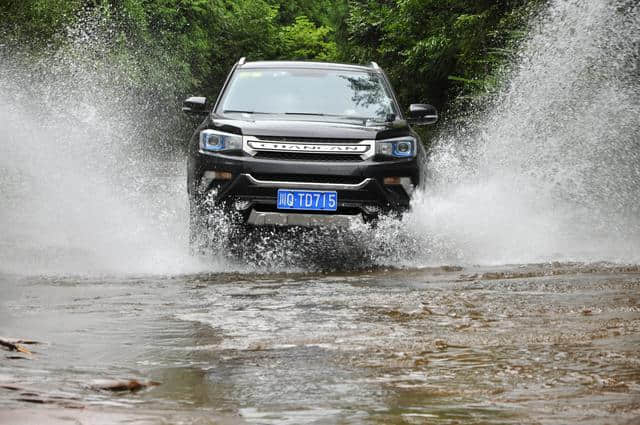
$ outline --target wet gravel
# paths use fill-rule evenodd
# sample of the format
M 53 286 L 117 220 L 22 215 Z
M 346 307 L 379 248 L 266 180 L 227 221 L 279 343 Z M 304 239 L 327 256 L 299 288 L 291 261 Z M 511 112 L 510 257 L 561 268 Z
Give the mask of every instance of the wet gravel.
M 481 267 L 448 267 L 323 274 L 205 274 L 178 276 L 104 277 L 29 277 L 0 274 L 0 335 L 40 341 L 28 347 L 32 354 L 0 350 L 0 423 L 91 423 L 424 424 L 546 424 L 591 423 L 631 424 L 640 422 L 640 267 L 605 264 L 568 264 L 564 263 Z M 103 379 L 162 383 L 133 391 L 109 391 L 91 384 Z

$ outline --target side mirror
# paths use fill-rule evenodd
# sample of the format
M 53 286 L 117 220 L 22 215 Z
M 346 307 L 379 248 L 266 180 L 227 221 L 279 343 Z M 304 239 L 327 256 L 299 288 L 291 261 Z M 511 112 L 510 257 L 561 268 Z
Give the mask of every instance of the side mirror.
M 438 114 L 436 109 L 434 106 L 427 104 L 411 104 L 409 108 L 409 120 L 411 124 L 420 125 L 424 125 L 433 124 L 437 122 L 438 118 Z
M 190 97 L 183 102 L 182 111 L 187 114 L 192 115 L 198 115 L 202 116 L 208 114 L 208 108 L 207 101 L 206 97 L 197 97 L 193 96 L 195 97 Z

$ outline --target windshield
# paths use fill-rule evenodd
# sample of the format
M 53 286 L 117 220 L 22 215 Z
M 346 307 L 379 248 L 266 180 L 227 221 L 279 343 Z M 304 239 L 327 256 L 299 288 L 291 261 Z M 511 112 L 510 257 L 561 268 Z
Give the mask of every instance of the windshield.
M 390 114 L 398 114 L 393 101 L 380 76 L 373 73 L 323 69 L 244 69 L 236 72 L 218 108 L 218 112 L 228 113 L 276 114 L 298 116 L 325 116 L 381 120 L 386 120 Z

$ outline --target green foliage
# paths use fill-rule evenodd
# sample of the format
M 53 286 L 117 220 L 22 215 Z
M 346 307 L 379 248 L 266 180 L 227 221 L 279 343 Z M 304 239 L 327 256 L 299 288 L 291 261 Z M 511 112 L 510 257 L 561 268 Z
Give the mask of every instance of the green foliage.
M 335 60 L 337 53 L 337 48 L 335 43 L 330 38 L 331 29 L 324 26 L 317 27 L 305 16 L 297 16 L 293 24 L 282 28 L 281 35 L 282 42 L 281 47 L 282 56 L 289 59 L 296 60 L 315 60 L 330 61 Z
M 459 95 L 477 95 L 495 87 L 498 70 L 511 59 L 514 46 L 526 25 L 529 14 L 545 0 L 501 0 L 497 1 L 433 0 L 401 0 L 393 1 L 371 0 L 358 0 L 350 4 L 346 33 L 350 46 L 342 50 L 344 59 L 353 61 L 376 60 L 386 70 L 395 86 L 399 88 L 398 96 L 403 104 L 427 101 L 442 107 Z
M 108 54 L 121 63 L 135 63 L 131 70 L 141 82 L 165 81 L 168 74 L 178 80 L 183 95 L 198 94 L 215 97 L 229 70 L 239 57 L 246 56 L 249 60 L 276 59 L 338 61 L 365 63 L 375 60 L 385 69 L 397 90 L 400 103 L 430 102 L 441 108 L 458 99 L 490 92 L 498 85 L 501 68 L 513 58 L 517 44 L 526 35 L 526 23 L 531 14 L 547 0 L 201 0 L 5 0 L 0 3 L 0 44 L 13 40 L 44 50 L 50 48 L 52 43 L 64 44 L 70 27 L 90 14 L 98 14 L 110 37 Z
M 267 0 L 269 4 L 275 7 L 278 13 L 277 23 L 282 26 L 290 25 L 294 23 L 297 17 L 304 16 L 318 26 L 335 27 L 336 23 L 342 18 L 347 9 L 347 0 Z
M 49 40 L 61 31 L 63 27 L 73 21 L 74 15 L 82 4 L 82 0 L 9 0 L 0 2 L 0 33 L 5 38 L 14 38 L 30 44 L 35 41 Z

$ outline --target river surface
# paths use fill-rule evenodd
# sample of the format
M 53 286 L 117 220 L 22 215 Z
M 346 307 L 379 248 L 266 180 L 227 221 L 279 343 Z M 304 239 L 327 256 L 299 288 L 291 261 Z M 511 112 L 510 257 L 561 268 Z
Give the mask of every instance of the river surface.
M 30 277 L 0 274 L 0 335 L 42 342 L 28 347 L 33 355 L 0 352 L 0 423 L 86 423 L 319 424 L 594 423 L 637 423 L 640 418 L 640 267 L 608 264 L 549 263 L 498 267 L 444 267 L 323 274 L 303 273 L 263 274 L 222 273 L 131 277 Z M 162 384 L 135 392 L 111 392 L 92 388 L 95 379 L 156 380 Z

